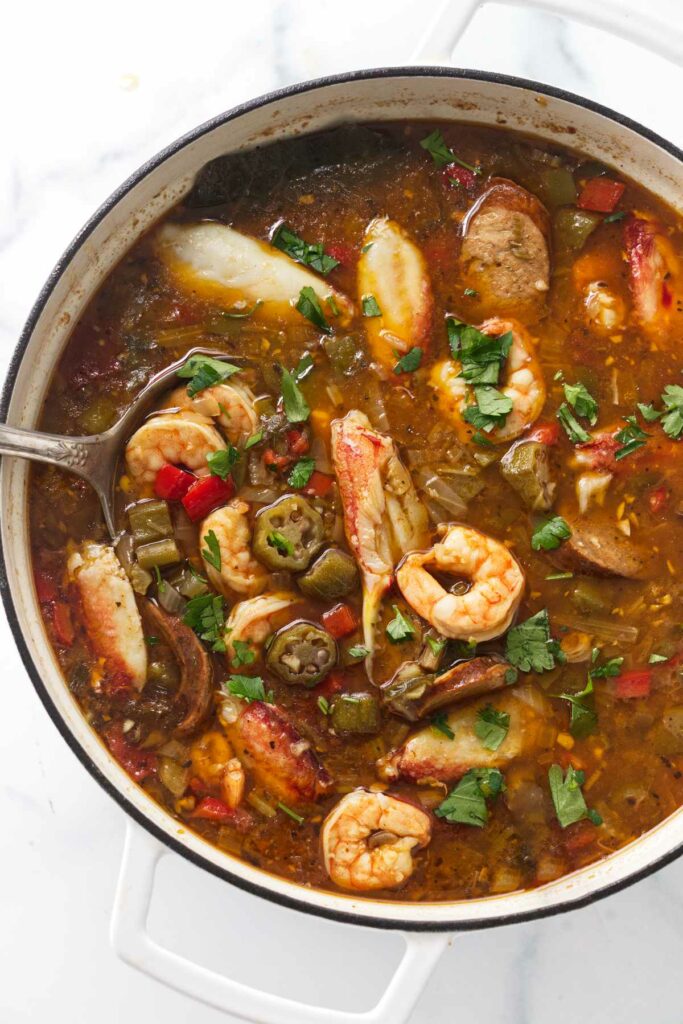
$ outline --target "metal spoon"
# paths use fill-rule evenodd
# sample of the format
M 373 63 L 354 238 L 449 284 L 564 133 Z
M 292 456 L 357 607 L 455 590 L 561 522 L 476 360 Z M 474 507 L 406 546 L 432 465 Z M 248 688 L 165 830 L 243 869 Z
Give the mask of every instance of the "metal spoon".
M 55 465 L 85 479 L 94 489 L 100 501 L 108 531 L 115 542 L 120 532 L 116 530 L 114 519 L 115 474 L 117 463 L 126 442 L 145 418 L 154 399 L 169 387 L 178 372 L 192 356 L 201 355 L 240 365 L 251 365 L 255 362 L 249 358 L 231 356 L 223 352 L 195 347 L 183 357 L 156 374 L 138 394 L 123 415 L 111 428 L 97 435 L 66 436 L 23 430 L 0 423 L 0 455 L 10 455 Z

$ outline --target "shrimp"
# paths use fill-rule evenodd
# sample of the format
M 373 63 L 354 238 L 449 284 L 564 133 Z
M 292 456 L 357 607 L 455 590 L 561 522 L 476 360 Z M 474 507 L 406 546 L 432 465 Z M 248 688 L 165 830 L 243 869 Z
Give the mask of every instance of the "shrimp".
M 375 297 L 382 315 L 368 318 L 364 323 L 375 357 L 382 363 L 391 367 L 396 363 L 395 351 L 404 353 L 414 346 L 419 346 L 424 350 L 429 346 L 434 304 L 431 286 L 423 255 L 396 222 L 385 217 L 374 219 L 367 228 L 364 237 L 364 244 L 358 266 L 358 290 L 361 303 L 368 296 Z
M 512 408 L 502 424 L 494 428 L 488 435 L 496 443 L 506 443 L 517 439 L 539 417 L 545 402 L 546 392 L 543 374 L 535 354 L 533 340 L 524 327 L 516 321 L 493 318 L 482 323 L 480 330 L 483 334 L 493 337 L 512 332 L 512 342 L 507 359 L 505 381 L 500 391 L 512 401 Z M 461 364 L 454 360 L 444 360 L 434 365 L 429 382 L 438 392 L 446 413 L 452 420 L 462 440 L 467 441 L 476 428 L 464 420 L 464 413 L 469 404 L 470 387 L 461 375 Z
M 374 430 L 364 413 L 354 410 L 345 417 L 332 422 L 332 453 L 343 506 L 346 537 L 361 569 L 363 585 L 363 626 L 365 646 L 371 653 L 374 647 L 373 630 L 382 597 L 391 584 L 395 562 L 405 551 L 422 545 L 426 541 L 428 524 L 426 510 L 418 498 L 410 476 L 398 457 L 394 443 L 390 438 Z
M 446 713 L 446 721 L 453 738 L 436 730 L 430 725 L 422 728 L 407 739 L 398 750 L 379 760 L 377 765 L 380 776 L 391 781 L 401 777 L 417 782 L 449 782 L 459 778 L 472 768 L 499 768 L 521 756 L 529 756 L 544 746 L 551 747 L 556 740 L 551 723 L 551 710 L 547 700 L 534 688 L 526 686 L 510 690 L 499 696 L 488 696 Z M 509 727 L 503 742 L 494 750 L 484 747 L 477 737 L 475 727 L 479 710 L 491 703 L 496 710 L 509 715 Z
M 388 794 L 358 789 L 344 796 L 327 816 L 321 829 L 321 841 L 325 868 L 331 880 L 341 888 L 357 891 L 399 888 L 410 878 L 414 869 L 414 851 L 426 847 L 431 840 L 432 824 L 430 815 L 421 808 Z
M 126 447 L 125 458 L 128 471 L 136 482 L 150 484 L 154 482 L 158 470 L 167 463 L 184 466 L 200 475 L 209 471 L 206 462 L 208 454 L 225 448 L 225 443 L 218 432 L 204 417 L 186 411 L 175 413 L 167 413 L 151 417 L 133 434 Z
M 147 672 L 147 653 L 140 616 L 131 584 L 112 547 L 86 541 L 68 557 L 67 568 L 70 580 L 76 585 L 81 601 L 86 632 L 97 654 L 104 659 L 107 676 L 125 677 L 136 690 L 141 691 L 145 684 Z
M 211 791 L 216 791 L 228 806 L 234 809 L 239 805 L 243 797 L 245 785 L 245 774 L 240 760 L 234 756 L 230 743 L 222 733 L 216 730 L 211 730 L 203 735 L 192 745 L 190 753 L 193 775 Z
M 234 445 L 239 445 L 256 432 L 259 424 L 259 418 L 254 406 L 255 397 L 248 385 L 232 380 L 228 383 L 220 383 L 207 388 L 190 398 L 185 387 L 176 388 L 169 397 L 166 407 L 192 411 L 215 420 L 223 429 L 229 441 Z
M 242 234 L 223 224 L 209 221 L 195 224 L 168 224 L 156 234 L 156 253 L 182 286 L 192 293 L 229 307 L 242 301 L 262 304 L 255 312 L 255 317 L 272 320 L 284 316 L 301 320 L 301 315 L 293 309 L 303 288 L 312 288 L 326 316 L 338 310 L 335 321 L 344 327 L 353 315 L 353 305 L 347 297 L 311 271 L 268 244 Z
M 227 657 L 232 660 L 235 656 L 235 642 L 247 643 L 254 654 L 258 654 L 260 647 L 275 628 L 274 621 L 280 612 L 302 601 L 295 593 L 279 592 L 257 596 L 239 602 L 233 606 L 226 624 L 225 639 Z
M 473 528 L 461 525 L 449 525 L 440 528 L 445 536 L 427 551 L 415 551 L 407 555 L 397 570 L 397 582 L 404 596 L 413 609 L 443 635 L 450 638 L 482 642 L 497 637 L 509 628 L 521 600 L 525 584 L 523 571 L 514 557 L 503 544 Z M 470 578 L 471 588 L 464 594 L 448 593 L 426 569 L 431 566 L 441 572 Z
M 251 550 L 251 530 L 248 519 L 249 505 L 238 499 L 234 499 L 227 505 L 211 513 L 201 524 L 199 535 L 200 539 L 200 547 L 212 530 L 218 542 L 220 553 L 220 570 L 218 570 L 204 558 L 204 564 L 211 586 L 224 593 L 230 591 L 251 596 L 258 594 L 265 588 L 268 577 L 267 571 L 253 556 Z
M 592 327 L 597 330 L 609 334 L 621 329 L 624 325 L 625 309 L 623 300 L 600 281 L 593 281 L 588 284 L 585 293 L 584 304 L 587 318 Z

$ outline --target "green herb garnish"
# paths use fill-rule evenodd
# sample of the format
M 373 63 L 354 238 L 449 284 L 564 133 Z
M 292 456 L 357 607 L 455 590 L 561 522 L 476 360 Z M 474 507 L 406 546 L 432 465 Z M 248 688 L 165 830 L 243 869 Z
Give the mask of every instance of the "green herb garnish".
M 510 722 L 510 714 L 498 711 L 490 704 L 478 711 L 474 729 L 475 734 L 485 748 L 492 751 L 497 750 L 507 735 Z
M 670 659 L 666 656 L 654 653 L 649 656 L 648 663 L 652 665 L 655 664 L 659 664 L 667 662 Z
M 597 724 L 597 716 L 594 705 L 594 687 L 593 680 L 589 675 L 588 682 L 583 690 L 575 694 L 563 693 L 558 696 L 571 704 L 570 724 L 570 733 L 577 738 L 584 738 L 593 732 Z
M 264 432 L 262 428 L 261 428 L 249 437 L 246 441 L 244 445 L 245 451 L 248 450 L 258 444 L 263 440 Z
M 330 714 L 330 706 L 328 700 L 324 696 L 320 695 L 317 699 L 317 705 L 322 714 L 326 716 Z
M 294 546 L 290 540 L 278 531 L 274 531 L 267 535 L 267 541 L 268 545 L 274 548 L 281 556 L 290 557 L 294 554 Z
M 567 403 L 563 403 L 556 412 L 556 417 L 564 429 L 570 441 L 574 444 L 588 443 L 592 440 L 591 436 L 581 425 L 573 415 Z
M 239 451 L 229 443 L 227 447 L 216 452 L 209 453 L 206 460 L 210 470 L 211 474 L 216 476 L 225 481 L 236 463 L 239 459 Z
M 575 770 L 570 764 L 564 777 L 561 765 L 555 764 L 550 767 L 548 774 L 550 789 L 556 813 L 560 826 L 564 828 L 576 822 L 587 818 L 597 825 L 602 824 L 602 819 L 598 813 L 588 809 L 580 787 L 584 784 L 585 777 L 583 771 Z
M 310 408 L 293 374 L 283 368 L 281 378 L 281 390 L 285 415 L 290 423 L 298 423 L 306 421 L 310 415 Z
M 434 730 L 444 735 L 451 740 L 455 738 L 455 734 L 448 723 L 447 715 L 442 711 L 431 718 L 430 723 Z
M 200 552 L 204 560 L 220 573 L 221 569 L 221 553 L 218 539 L 214 531 L 211 529 L 203 539 L 207 547 Z
M 574 409 L 577 415 L 588 420 L 592 427 L 597 422 L 598 406 L 597 402 L 582 383 L 578 382 L 575 384 L 564 383 L 563 388 L 565 397 L 570 406 Z
M 311 244 L 306 242 L 282 222 L 277 228 L 271 238 L 271 244 L 295 261 L 307 266 L 320 273 L 326 275 L 339 265 L 339 261 L 325 253 L 322 243 Z
M 496 797 L 505 788 L 503 776 L 499 770 L 494 768 L 470 769 L 441 804 L 435 809 L 435 814 L 451 823 L 460 823 L 483 828 L 488 820 L 488 812 L 486 800 Z
M 187 388 L 188 396 L 193 397 L 201 391 L 225 380 L 239 372 L 240 368 L 228 362 L 221 361 L 207 356 L 196 355 L 189 358 L 186 362 L 177 372 L 177 376 L 190 379 Z
M 268 703 L 273 703 L 273 695 L 272 691 L 266 693 L 263 679 L 259 676 L 232 675 L 232 676 L 221 684 L 228 694 L 245 699 L 249 703 L 256 701 Z
M 403 373 L 411 373 L 417 370 L 421 362 L 423 351 L 421 347 L 415 346 L 409 350 L 406 354 L 402 356 L 394 366 L 393 371 L 397 375 Z
M 549 619 L 547 609 L 543 609 L 525 621 L 509 630 L 506 640 L 506 658 L 515 667 L 524 672 L 540 672 L 552 670 L 558 662 L 562 663 L 566 660 L 558 641 L 551 638 Z
M 671 439 L 679 439 L 683 432 L 683 387 L 676 385 L 667 385 L 662 395 L 662 400 L 666 410 L 661 421 L 664 431 Z
M 482 173 L 481 168 L 467 163 L 461 159 L 446 145 L 441 132 L 437 129 L 420 141 L 420 146 L 430 153 L 435 163 L 439 167 L 443 167 L 449 164 L 455 163 L 478 175 Z
M 627 211 L 616 211 L 604 217 L 603 223 L 611 223 L 620 221 L 627 216 Z
M 357 658 L 361 659 L 367 657 L 370 653 L 369 649 L 362 645 L 354 645 L 348 649 L 348 655 L 353 658 Z
M 296 489 L 301 489 L 307 485 L 315 469 L 315 459 L 311 457 L 305 457 L 299 459 L 294 465 L 287 479 L 290 486 Z
M 504 424 L 508 414 L 512 411 L 513 403 L 511 398 L 489 385 L 478 385 L 473 388 L 476 404 L 467 406 L 463 414 L 464 420 L 479 430 L 489 433 L 495 428 Z
M 402 642 L 415 636 L 415 629 L 410 620 L 402 614 L 398 606 L 394 604 L 392 607 L 396 617 L 390 621 L 386 627 L 386 633 L 392 642 L 397 643 Z
M 317 295 L 313 287 L 306 286 L 301 289 L 295 308 L 307 319 L 323 332 L 328 334 L 332 333 L 331 328 L 325 317 Z
M 370 318 L 378 317 L 382 315 L 382 312 L 378 304 L 376 299 L 371 293 L 362 297 L 362 308 L 363 316 Z
M 452 317 L 447 317 L 446 324 L 449 346 L 453 357 L 461 362 L 461 376 L 468 384 L 497 384 L 503 362 L 509 354 L 513 339 L 511 331 L 498 336 L 491 336 L 484 334 L 474 327 Z
M 232 643 L 234 654 L 231 660 L 232 666 L 237 667 L 253 664 L 256 659 L 256 653 L 251 646 L 251 641 L 234 640 Z
M 615 452 L 615 460 L 619 460 L 632 454 L 637 450 L 644 446 L 649 435 L 640 427 L 634 415 L 625 417 L 627 425 L 613 435 L 616 440 L 623 446 Z
M 301 825 L 305 820 L 305 818 L 294 811 L 285 804 L 283 802 L 279 801 L 276 806 L 298 824 Z
M 428 635 L 425 636 L 425 640 L 434 656 L 438 657 L 446 647 L 447 641 L 444 639 L 437 639 Z
M 571 530 L 565 519 L 561 516 L 554 516 L 538 526 L 534 529 L 531 540 L 531 546 L 534 551 L 544 550 L 549 551 L 559 548 L 563 542 L 571 537 Z
M 161 642 L 159 637 L 154 635 L 150 635 L 145 637 L 145 643 L 149 646 L 156 646 Z
M 219 595 L 205 594 L 193 598 L 188 601 L 183 617 L 183 622 L 195 631 L 202 640 L 210 644 L 213 651 L 222 652 L 226 649 L 223 634 L 225 623 L 223 598 Z

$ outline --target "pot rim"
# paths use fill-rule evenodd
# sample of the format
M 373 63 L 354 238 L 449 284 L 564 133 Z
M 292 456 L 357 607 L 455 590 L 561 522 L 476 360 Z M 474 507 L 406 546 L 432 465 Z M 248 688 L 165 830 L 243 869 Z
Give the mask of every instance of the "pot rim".
M 217 877 L 253 894 L 285 907 L 342 923 L 410 932 L 434 932 L 467 931 L 539 919 L 582 907 L 628 887 L 676 860 L 683 852 L 683 842 L 620 880 L 603 884 L 584 896 L 565 899 L 537 909 L 504 913 L 484 920 L 426 921 L 389 919 L 382 916 L 380 901 L 376 901 L 377 913 L 370 917 L 343 908 L 331 909 L 314 905 L 299 896 L 288 896 L 272 890 L 268 885 L 251 882 L 210 861 L 158 826 L 129 800 L 88 755 L 53 703 L 30 652 L 19 623 L 8 581 L 3 543 L 0 535 L 0 592 L 8 621 L 23 663 L 39 698 L 57 729 L 80 762 L 105 791 L 133 820 L 167 848 Z M 0 397 L 0 421 L 5 423 L 15 383 L 27 346 L 48 299 L 75 255 L 94 230 L 127 194 L 166 160 L 204 135 L 223 125 L 267 104 L 319 89 L 361 80 L 419 77 L 450 78 L 503 85 L 535 92 L 576 105 L 602 116 L 654 143 L 683 163 L 683 150 L 639 123 L 603 105 L 568 91 L 525 78 L 490 72 L 441 66 L 418 65 L 365 69 L 316 78 L 271 91 L 236 106 L 204 122 L 179 137 L 139 167 L 99 206 L 66 248 L 51 272 L 30 311 L 11 358 Z M 578 870 L 597 869 L 599 862 Z M 340 905 L 347 898 L 340 894 Z

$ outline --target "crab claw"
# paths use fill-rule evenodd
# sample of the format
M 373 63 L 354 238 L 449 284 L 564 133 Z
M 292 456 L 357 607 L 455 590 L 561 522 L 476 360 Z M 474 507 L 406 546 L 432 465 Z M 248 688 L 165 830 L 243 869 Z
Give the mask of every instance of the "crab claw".
M 645 330 L 652 332 L 664 329 L 668 326 L 669 312 L 673 304 L 671 280 L 678 270 L 678 262 L 667 238 L 661 233 L 656 222 L 635 216 L 629 218 L 624 225 L 624 239 L 630 274 L 629 281 L 636 319 Z
M 353 305 L 347 297 L 330 286 L 326 281 L 264 242 L 244 235 L 225 225 L 213 222 L 204 222 L 196 224 L 167 224 L 156 235 L 156 252 L 179 283 L 189 291 L 229 307 L 239 302 L 262 303 L 256 314 L 262 318 L 301 317 L 293 308 L 303 288 L 310 287 L 314 291 L 326 318 L 336 317 L 335 323 L 345 326 L 353 314 Z
M 382 315 L 368 316 L 365 323 L 374 356 L 384 365 L 392 366 L 396 363 L 395 350 L 402 354 L 417 346 L 425 350 L 429 345 L 433 316 L 433 295 L 424 257 L 421 252 L 395 221 L 384 217 L 374 219 L 365 230 L 363 249 L 358 265 L 358 292 L 361 305 L 371 297 L 375 299 Z
M 361 569 L 363 585 L 363 606 L 362 621 L 365 646 L 370 653 L 366 663 L 369 676 L 374 645 L 374 627 L 383 595 L 392 583 L 395 561 L 408 551 L 425 545 L 427 538 L 427 513 L 419 499 L 409 474 L 398 457 L 393 441 L 388 437 L 374 430 L 366 416 L 358 410 L 352 410 L 347 416 L 332 422 L 332 452 L 343 507 L 346 537 Z

